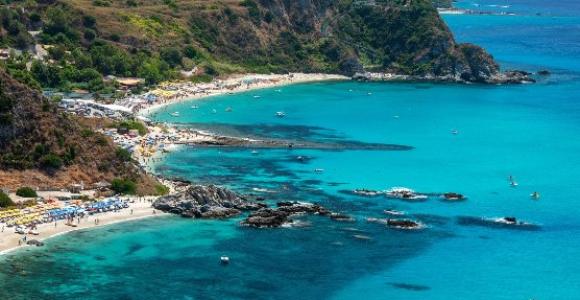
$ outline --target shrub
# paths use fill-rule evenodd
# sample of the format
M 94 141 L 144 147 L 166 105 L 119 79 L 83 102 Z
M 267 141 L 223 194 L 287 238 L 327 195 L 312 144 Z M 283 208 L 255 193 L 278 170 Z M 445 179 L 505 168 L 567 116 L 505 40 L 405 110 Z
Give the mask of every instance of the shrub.
M 29 187 L 22 187 L 18 189 L 17 188 L 16 195 L 18 196 L 26 198 L 33 198 L 38 197 L 38 196 L 35 190 Z
M 13 206 L 15 205 L 13 201 L 11 200 L 9 196 L 4 193 L 5 192 L 0 191 L 0 207 L 3 208 Z
M 117 193 L 120 194 L 135 194 L 136 192 L 137 187 L 135 182 L 131 180 L 127 179 L 116 178 L 112 180 L 111 185 L 111 189 Z
M 166 186 L 162 184 L 156 184 L 155 187 L 156 194 L 160 196 L 167 195 L 169 192 L 169 188 Z
M 127 150 L 123 148 L 118 148 L 116 151 L 116 155 L 118 159 L 124 162 L 127 162 L 131 160 L 131 153 Z
M 41 165 L 46 168 L 53 169 L 58 169 L 62 166 L 63 162 L 61 158 L 54 154 L 50 153 L 48 154 L 43 156 L 40 160 Z

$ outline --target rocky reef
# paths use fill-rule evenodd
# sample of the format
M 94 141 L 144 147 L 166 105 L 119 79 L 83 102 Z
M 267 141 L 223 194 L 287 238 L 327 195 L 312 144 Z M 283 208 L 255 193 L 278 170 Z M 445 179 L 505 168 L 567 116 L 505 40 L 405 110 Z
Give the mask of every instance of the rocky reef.
M 355 221 L 352 217 L 346 215 L 333 212 L 319 205 L 310 203 L 300 202 L 277 202 L 277 208 L 264 208 L 250 214 L 241 224 L 245 226 L 260 228 L 271 228 L 285 226 L 292 226 L 295 222 L 291 217 L 298 215 L 309 214 L 323 216 L 328 216 L 331 220 L 338 221 Z

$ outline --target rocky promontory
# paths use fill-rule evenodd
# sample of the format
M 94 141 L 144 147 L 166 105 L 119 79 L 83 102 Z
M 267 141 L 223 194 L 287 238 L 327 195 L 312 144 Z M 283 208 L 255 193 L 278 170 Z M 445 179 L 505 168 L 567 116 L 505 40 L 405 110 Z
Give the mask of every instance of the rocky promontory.
M 265 204 L 249 202 L 240 197 L 235 193 L 227 189 L 212 185 L 207 186 L 199 185 L 193 185 L 183 192 L 159 198 L 153 203 L 153 207 L 162 211 L 180 215 L 189 218 L 228 218 L 238 215 L 243 211 L 257 210 L 266 207 Z
M 155 209 L 189 218 L 216 219 L 233 217 L 245 212 L 251 212 L 246 219 L 241 222 L 241 225 L 258 228 L 273 228 L 287 225 L 291 226 L 296 222 L 292 219 L 294 216 L 308 214 L 313 215 L 326 216 L 335 221 L 355 221 L 352 217 L 344 214 L 333 212 L 317 204 L 304 202 L 290 201 L 278 202 L 275 208 L 269 208 L 267 204 L 248 201 L 234 192 L 225 188 L 212 185 L 207 186 L 201 185 L 194 185 L 182 192 L 157 199 L 152 205 Z

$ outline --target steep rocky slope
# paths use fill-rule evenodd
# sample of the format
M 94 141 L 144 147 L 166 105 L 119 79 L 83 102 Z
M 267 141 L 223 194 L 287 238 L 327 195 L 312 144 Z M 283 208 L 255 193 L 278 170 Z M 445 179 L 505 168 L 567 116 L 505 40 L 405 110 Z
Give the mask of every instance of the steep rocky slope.
M 154 193 L 156 181 L 142 173 L 121 155 L 111 141 L 101 135 L 81 126 L 75 119 L 57 110 L 56 106 L 37 92 L 9 77 L 4 71 L 0 70 L 0 188 L 13 188 L 23 185 L 29 185 L 37 187 L 67 187 L 71 184 L 83 182 L 88 185 L 104 180 L 110 181 L 117 177 L 130 179 L 138 183 L 141 193 Z

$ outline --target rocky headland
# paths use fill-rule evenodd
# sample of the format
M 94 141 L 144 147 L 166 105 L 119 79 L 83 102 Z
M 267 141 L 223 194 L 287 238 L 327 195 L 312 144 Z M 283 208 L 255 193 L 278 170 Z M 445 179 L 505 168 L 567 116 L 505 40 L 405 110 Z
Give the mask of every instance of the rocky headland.
M 347 215 L 331 211 L 322 206 L 312 203 L 293 201 L 278 202 L 274 208 L 268 206 L 267 204 L 250 201 L 228 189 L 212 185 L 207 186 L 199 185 L 195 185 L 182 192 L 159 198 L 153 203 L 153 207 L 162 211 L 178 215 L 187 218 L 215 219 L 226 218 L 237 216 L 245 212 L 249 212 L 249 214 L 241 223 L 241 225 L 258 228 L 273 228 L 285 226 L 291 226 L 295 224 L 293 217 L 300 215 L 314 215 L 325 216 L 335 221 L 347 222 L 354 221 L 352 217 Z

